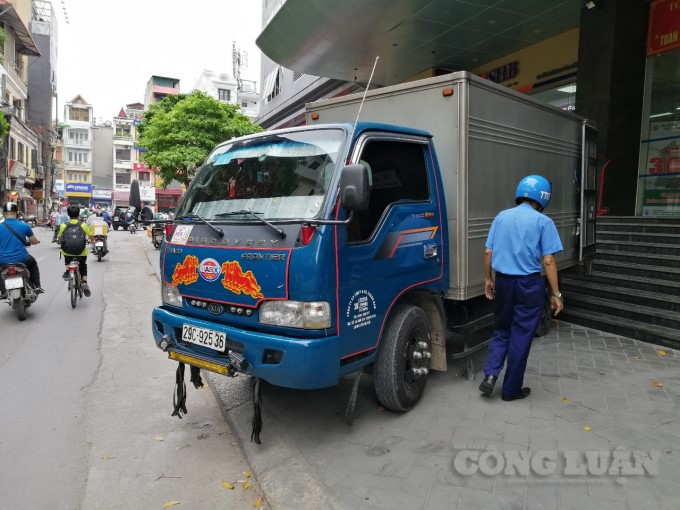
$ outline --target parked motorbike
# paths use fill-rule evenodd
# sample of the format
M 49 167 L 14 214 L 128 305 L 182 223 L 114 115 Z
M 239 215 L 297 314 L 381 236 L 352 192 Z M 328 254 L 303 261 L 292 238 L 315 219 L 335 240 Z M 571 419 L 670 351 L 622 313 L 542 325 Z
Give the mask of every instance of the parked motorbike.
M 159 249 L 164 239 L 165 235 L 165 229 L 164 224 L 155 223 L 151 227 L 151 240 L 153 245 L 155 249 Z
M 19 320 L 22 321 L 26 319 L 26 309 L 37 300 L 37 295 L 34 291 L 30 279 L 30 272 L 24 264 L 18 263 L 3 265 L 0 269 L 0 277 L 4 282 L 6 290 L 8 295 L 7 302 L 15 311 Z
M 32 228 L 34 228 L 37 224 L 37 219 L 35 215 L 18 214 L 17 219 L 26 223 Z

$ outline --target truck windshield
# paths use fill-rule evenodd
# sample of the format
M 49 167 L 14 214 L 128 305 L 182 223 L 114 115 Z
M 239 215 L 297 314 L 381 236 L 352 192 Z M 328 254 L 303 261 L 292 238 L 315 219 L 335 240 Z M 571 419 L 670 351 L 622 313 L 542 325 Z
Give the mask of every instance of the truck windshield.
M 318 215 L 332 178 L 344 137 L 344 132 L 339 129 L 314 130 L 267 134 L 221 146 L 210 154 L 190 185 L 177 211 L 177 217 L 193 213 L 207 220 L 228 220 L 232 219 L 258 221 L 253 213 L 266 220 L 286 219 L 311 219 Z

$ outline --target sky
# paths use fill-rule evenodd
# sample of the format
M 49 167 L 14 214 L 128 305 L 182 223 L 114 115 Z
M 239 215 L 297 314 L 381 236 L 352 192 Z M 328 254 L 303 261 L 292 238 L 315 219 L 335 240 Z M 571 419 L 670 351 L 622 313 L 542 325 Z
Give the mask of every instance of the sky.
M 123 105 L 137 102 L 143 103 L 146 84 L 152 75 L 179 78 L 181 93 L 190 93 L 203 69 L 232 75 L 232 43 L 248 53 L 248 67 L 241 70 L 241 78 L 257 81 L 260 89 L 260 51 L 254 43 L 261 30 L 261 0 L 51 0 L 57 17 L 58 29 L 57 81 L 58 101 L 58 119 L 64 119 L 63 105 L 79 94 L 93 106 L 93 114 L 96 119 L 109 120 L 118 114 Z

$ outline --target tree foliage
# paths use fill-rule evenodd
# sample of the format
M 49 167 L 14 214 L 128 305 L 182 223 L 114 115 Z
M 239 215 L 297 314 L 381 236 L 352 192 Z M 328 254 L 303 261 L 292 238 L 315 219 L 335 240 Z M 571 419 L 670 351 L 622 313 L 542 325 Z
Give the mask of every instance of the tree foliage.
M 237 105 L 222 103 L 199 91 L 195 91 L 190 94 L 169 95 L 158 103 L 150 106 L 137 128 L 138 138 L 138 145 L 146 148 L 146 152 L 142 156 L 142 161 L 155 168 L 165 186 L 175 179 L 187 186 L 192 178 L 196 168 L 201 165 L 211 150 L 219 143 L 235 137 L 262 131 L 260 127 L 254 124 L 242 113 Z

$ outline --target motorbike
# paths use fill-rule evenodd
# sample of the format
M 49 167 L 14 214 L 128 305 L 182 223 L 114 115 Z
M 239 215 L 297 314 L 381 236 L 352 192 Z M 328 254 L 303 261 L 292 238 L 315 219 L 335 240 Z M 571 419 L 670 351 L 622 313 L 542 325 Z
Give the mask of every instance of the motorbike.
M 164 239 L 165 235 L 165 229 L 163 224 L 156 223 L 151 226 L 151 240 L 153 245 L 155 249 L 159 249 Z
M 102 258 L 108 253 L 107 240 L 107 225 L 92 225 L 93 241 L 92 253 L 97 257 L 98 262 L 101 262 Z
M 35 215 L 18 214 L 17 219 L 26 223 L 32 228 L 36 226 L 37 224 L 37 219 Z
M 30 272 L 24 264 L 19 263 L 3 265 L 0 269 L 0 277 L 4 282 L 6 290 L 8 295 L 7 302 L 15 311 L 19 320 L 22 321 L 26 319 L 26 309 L 37 300 L 37 295 L 34 290 L 30 281 Z

